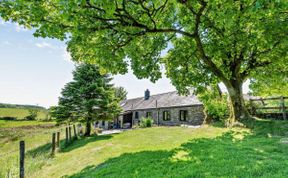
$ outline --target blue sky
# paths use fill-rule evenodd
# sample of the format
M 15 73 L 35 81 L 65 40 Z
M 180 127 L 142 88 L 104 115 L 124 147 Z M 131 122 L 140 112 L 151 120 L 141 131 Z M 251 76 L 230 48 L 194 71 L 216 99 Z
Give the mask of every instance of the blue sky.
M 65 43 L 55 39 L 50 39 L 36 38 L 32 35 L 34 30 L 28 30 L 16 24 L 4 22 L 0 19 L 0 103 L 31 104 L 36 104 L 47 107 L 57 104 L 61 89 L 65 83 L 71 81 L 72 77 L 71 73 L 74 68 L 74 64 L 70 60 L 70 56 L 66 51 L 66 47 Z M 175 89 L 167 78 L 163 78 L 154 84 L 147 80 L 138 80 L 130 71 L 128 74 L 115 76 L 113 82 L 117 86 L 124 86 L 128 92 L 128 98 L 138 97 L 144 95 L 144 89 L 149 88 L 152 94 L 176 90 Z
M 33 35 L 33 30 L 27 30 L 17 24 L 8 22 L 3 22 L 0 18 L 0 103 L 29 104 L 35 104 L 47 107 L 57 104 L 60 93 L 64 85 L 72 79 L 72 75 L 71 73 L 74 68 L 74 64 L 70 59 L 70 55 L 66 51 L 66 47 L 65 43 L 55 39 L 51 39 L 35 38 Z M 173 85 L 172 87 L 170 80 L 164 76 L 154 84 L 147 79 L 141 80 L 137 79 L 130 70 L 128 74 L 114 76 L 113 83 L 117 86 L 123 86 L 128 92 L 128 98 L 144 96 L 144 90 L 148 88 L 151 92 L 151 94 L 154 94 L 176 90 Z M 244 84 L 244 92 L 248 92 L 248 84 Z

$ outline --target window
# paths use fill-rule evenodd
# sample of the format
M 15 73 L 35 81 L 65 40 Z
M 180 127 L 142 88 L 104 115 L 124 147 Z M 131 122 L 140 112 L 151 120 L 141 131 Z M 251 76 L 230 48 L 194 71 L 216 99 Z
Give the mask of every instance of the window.
M 180 110 L 179 113 L 179 120 L 182 121 L 187 121 L 187 112 L 188 114 L 187 110 Z
M 150 117 L 151 119 L 152 116 L 152 112 L 146 112 L 146 118 Z
M 168 111 L 163 111 L 163 120 L 166 121 L 170 120 L 170 112 Z
M 138 112 L 135 112 L 135 119 L 138 119 L 139 117 L 139 116 Z

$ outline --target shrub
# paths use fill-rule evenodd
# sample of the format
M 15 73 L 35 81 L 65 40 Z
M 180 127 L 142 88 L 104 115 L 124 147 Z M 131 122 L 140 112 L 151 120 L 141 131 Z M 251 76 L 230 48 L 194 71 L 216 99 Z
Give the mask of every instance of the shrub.
M 224 95 L 220 96 L 217 90 L 217 88 L 209 88 L 198 95 L 200 100 L 203 102 L 204 106 L 204 111 L 206 115 L 206 119 L 205 117 L 206 122 L 217 121 L 221 121 L 225 122 L 228 118 L 229 112 L 229 108 L 228 104 L 227 95 Z
M 153 123 L 153 119 L 149 117 L 147 118 L 142 117 L 140 120 L 140 127 L 144 128 L 147 127 L 152 127 Z
M 35 109 L 29 109 L 29 115 L 24 118 L 27 120 L 36 120 L 39 110 Z

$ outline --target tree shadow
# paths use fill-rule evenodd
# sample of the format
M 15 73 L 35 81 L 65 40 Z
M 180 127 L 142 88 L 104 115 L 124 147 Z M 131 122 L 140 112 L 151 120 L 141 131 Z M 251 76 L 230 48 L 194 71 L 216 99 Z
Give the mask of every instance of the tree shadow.
M 252 133 L 236 131 L 229 131 L 218 137 L 214 138 L 205 138 L 195 139 L 183 144 L 178 148 L 169 151 L 165 150 L 153 151 L 143 151 L 135 153 L 125 153 L 118 157 L 109 159 L 101 164 L 97 165 L 89 165 L 81 171 L 73 175 L 64 177 L 76 178 L 85 177 L 107 177 L 111 178 L 128 177 L 203 177 L 286 177 L 283 175 L 288 175 L 288 153 L 287 155 L 288 145 L 280 144 L 278 135 L 283 133 L 273 130 L 269 130 L 266 123 L 254 123 L 254 129 Z M 267 132 L 273 135 L 272 137 L 267 137 Z M 261 124 L 266 124 L 266 127 Z
M 47 143 L 38 147 L 27 151 L 26 154 L 29 158 L 30 157 L 34 158 L 39 156 L 48 155 L 49 152 L 51 152 L 51 143 Z
M 115 134 L 107 135 L 97 135 L 99 136 L 93 135 L 89 137 L 81 137 L 77 139 L 72 140 L 69 144 L 66 144 L 64 139 L 61 142 L 61 152 L 67 152 L 71 151 L 75 149 L 77 149 L 86 145 L 92 142 L 103 140 L 107 140 L 112 138 L 113 136 L 113 135 L 117 134 L 116 132 Z
M 68 152 L 86 145 L 87 144 L 91 142 L 99 141 L 101 140 L 105 140 L 109 139 L 113 137 L 112 135 L 104 135 L 98 136 L 94 135 L 89 137 L 81 137 L 77 139 L 74 139 L 69 143 L 67 145 L 65 139 L 60 140 L 60 152 Z M 29 150 L 26 152 L 26 156 L 30 157 L 35 158 L 39 156 L 47 156 L 45 157 L 51 156 L 52 143 L 47 143 L 45 144 L 40 146 L 36 148 Z

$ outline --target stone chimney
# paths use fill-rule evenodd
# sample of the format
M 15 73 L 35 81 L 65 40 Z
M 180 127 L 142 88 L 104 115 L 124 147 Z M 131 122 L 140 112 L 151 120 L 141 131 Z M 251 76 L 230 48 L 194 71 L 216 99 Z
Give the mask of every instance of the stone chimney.
M 144 93 L 144 99 L 147 100 L 149 99 L 150 95 L 150 91 L 147 89 Z

